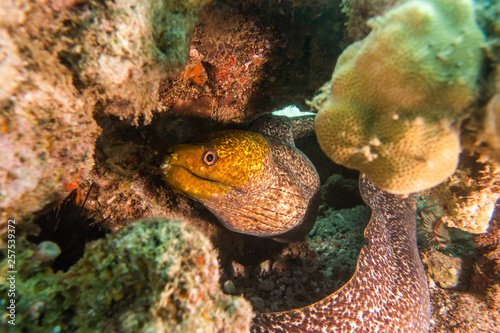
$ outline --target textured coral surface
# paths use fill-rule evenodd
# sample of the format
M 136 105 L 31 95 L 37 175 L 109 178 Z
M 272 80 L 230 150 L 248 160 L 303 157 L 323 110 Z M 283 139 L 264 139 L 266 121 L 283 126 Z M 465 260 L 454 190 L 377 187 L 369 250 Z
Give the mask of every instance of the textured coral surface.
M 161 104 L 158 98 L 160 78 L 183 67 L 188 54 L 190 37 L 199 11 L 211 0 L 189 1 L 132 2 L 126 1 L 51 1 L 47 4 L 27 1 L 3 1 L 0 5 L 0 52 L 1 56 L 0 119 L 0 157 L 3 162 L 0 168 L 0 211 L 2 218 L 0 228 L 4 228 L 7 217 L 27 218 L 53 201 L 62 199 L 74 186 L 80 175 L 87 176 L 93 165 L 94 147 L 99 131 L 92 114 L 99 110 L 136 123 L 140 120 L 148 123 L 153 113 Z
M 345 44 L 342 39 L 341 27 L 343 19 L 339 6 L 335 6 L 335 2 L 317 1 L 311 2 L 305 1 L 300 4 L 296 1 L 251 1 L 245 2 L 221 1 L 200 15 L 200 20 L 194 31 L 188 61 L 184 69 L 176 75 L 168 76 L 161 85 L 161 98 L 168 114 L 207 118 L 221 122 L 240 122 L 250 119 L 263 112 L 268 112 L 294 103 L 306 108 L 305 100 L 311 98 L 324 81 L 328 80 L 328 74 Z
M 89 245 L 84 257 L 67 272 L 53 273 L 37 254 L 41 249 L 24 240 L 18 242 L 22 255 L 18 257 L 19 271 L 17 289 L 19 293 L 17 300 L 18 315 L 16 328 L 22 331 L 66 331 L 173 332 L 247 332 L 252 315 L 249 303 L 243 299 L 224 295 L 220 291 L 217 255 L 207 238 L 184 223 L 168 220 L 138 220 L 119 232 Z M 1 267 L 0 291 L 5 294 L 10 285 L 6 280 L 8 268 L 7 262 L 3 260 Z M 5 328 L 7 317 L 1 317 Z
M 437 185 L 453 173 L 457 165 L 460 148 L 457 124 L 474 97 L 475 84 L 482 58 L 481 48 L 484 38 L 475 22 L 472 2 L 468 0 L 450 2 L 441 0 L 423 1 L 405 1 L 384 14 L 368 21 L 372 31 L 366 38 L 349 46 L 338 60 L 331 80 L 323 89 L 323 93 L 316 97 L 313 105 L 319 109 L 316 121 L 316 133 L 321 147 L 334 162 L 365 172 L 369 178 L 382 188 L 392 193 L 405 193 L 414 192 Z
M 64 39 L 63 16 L 58 14 L 37 3 L 3 1 L 0 5 L 0 53 L 3 59 L 0 63 L 0 161 L 0 229 L 3 235 L 8 217 L 25 218 L 34 212 L 40 210 L 52 201 L 61 199 L 69 192 L 68 187 L 83 173 L 87 174 L 93 164 L 93 150 L 99 130 L 92 116 L 95 99 L 91 94 L 83 93 L 74 87 L 72 73 L 60 61 L 59 54 L 71 47 L 72 43 Z
M 461 157 L 457 171 L 443 183 L 429 191 L 429 196 L 437 201 L 439 205 L 445 206 L 445 211 L 442 217 L 443 221 L 450 227 L 458 228 L 465 231 L 476 234 L 481 233 L 485 233 L 488 229 L 490 221 L 494 214 L 497 201 L 500 196 L 500 186 L 499 171 L 495 166 L 490 163 L 481 163 L 477 161 L 478 155 L 469 155 L 465 152 Z

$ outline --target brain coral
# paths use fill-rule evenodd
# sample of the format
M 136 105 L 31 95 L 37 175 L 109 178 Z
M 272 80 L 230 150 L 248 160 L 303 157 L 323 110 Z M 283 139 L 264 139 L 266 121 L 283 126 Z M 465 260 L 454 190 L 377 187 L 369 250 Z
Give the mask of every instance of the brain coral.
M 464 110 L 473 100 L 478 72 L 481 64 L 484 36 L 475 22 L 473 6 L 470 0 L 412 0 L 404 1 L 384 14 L 367 21 L 372 30 L 366 38 L 349 46 L 339 58 L 331 80 L 322 88 L 323 92 L 313 100 L 313 106 L 319 110 L 315 123 L 317 137 L 321 147 L 334 162 L 359 170 L 380 187 L 392 193 L 410 193 L 437 185 L 453 173 L 457 166 L 460 149 L 458 125 L 464 114 Z

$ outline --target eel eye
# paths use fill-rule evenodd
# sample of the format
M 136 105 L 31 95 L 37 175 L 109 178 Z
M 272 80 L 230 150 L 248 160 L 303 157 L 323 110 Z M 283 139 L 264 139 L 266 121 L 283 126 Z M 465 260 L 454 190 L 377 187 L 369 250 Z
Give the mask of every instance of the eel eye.
M 208 166 L 213 166 L 216 162 L 218 160 L 218 156 L 216 151 L 213 149 L 209 149 L 205 150 L 202 156 L 202 160 L 205 165 Z

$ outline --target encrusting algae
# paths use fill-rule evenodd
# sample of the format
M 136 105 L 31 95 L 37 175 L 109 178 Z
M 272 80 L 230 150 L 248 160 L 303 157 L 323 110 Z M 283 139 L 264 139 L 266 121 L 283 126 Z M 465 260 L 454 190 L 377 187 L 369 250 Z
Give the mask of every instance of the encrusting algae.
M 59 1 L 6 0 L 0 2 L 0 115 L 0 159 L 3 163 L 0 167 L 0 231 L 4 230 L 5 224 L 9 217 L 28 218 L 47 205 L 66 196 L 70 192 L 65 187 L 80 173 L 86 178 L 92 171 L 95 144 L 100 131 L 93 116 L 99 112 L 119 117 L 135 124 L 150 122 L 154 111 L 162 110 L 159 94 L 160 79 L 181 69 L 184 65 L 189 52 L 189 42 L 200 11 L 212 0 L 120 1 Z
M 116 233 L 89 244 L 86 249 L 84 257 L 67 271 L 54 273 L 50 268 L 39 248 L 23 239 L 17 241 L 19 252 L 17 259 L 18 265 L 16 306 L 17 310 L 16 327 L 19 331 L 40 332 L 62 331 L 67 332 L 195 332 L 199 330 L 206 332 L 248 332 L 252 313 L 250 304 L 244 299 L 225 295 L 220 291 L 217 255 L 208 239 L 198 231 L 178 221 L 157 219 L 137 221 Z M 6 280 L 8 268 L 6 260 L 0 266 L 0 281 L 1 303 L 5 305 L 9 284 Z M 1 320 L 5 328 L 7 317 L 2 315 Z

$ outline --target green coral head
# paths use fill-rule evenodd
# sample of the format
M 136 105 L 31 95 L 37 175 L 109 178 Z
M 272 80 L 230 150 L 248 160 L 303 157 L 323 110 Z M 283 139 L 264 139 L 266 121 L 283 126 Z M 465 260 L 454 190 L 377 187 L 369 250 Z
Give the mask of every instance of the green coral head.
M 460 151 L 459 132 L 460 121 L 466 116 L 466 109 L 475 98 L 476 84 L 483 57 L 484 36 L 475 21 L 473 3 L 469 0 L 412 0 L 401 2 L 383 15 L 370 19 L 369 24 L 373 30 L 366 38 L 349 46 L 339 58 L 329 85 L 330 89 L 326 89 L 320 105 L 315 123 L 317 138 L 321 147 L 334 162 L 364 172 L 372 181 L 385 190 L 394 193 L 405 193 L 416 192 L 439 184 L 455 171 Z

